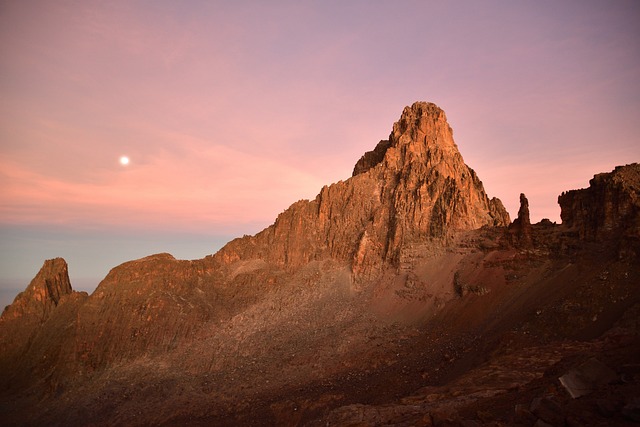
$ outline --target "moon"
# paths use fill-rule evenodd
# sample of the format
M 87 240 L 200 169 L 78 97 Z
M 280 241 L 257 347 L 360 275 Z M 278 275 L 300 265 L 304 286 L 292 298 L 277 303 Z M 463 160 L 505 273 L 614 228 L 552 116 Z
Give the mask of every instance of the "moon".
M 127 166 L 129 164 L 130 160 L 128 156 L 121 156 L 119 160 L 120 164 L 123 166 Z

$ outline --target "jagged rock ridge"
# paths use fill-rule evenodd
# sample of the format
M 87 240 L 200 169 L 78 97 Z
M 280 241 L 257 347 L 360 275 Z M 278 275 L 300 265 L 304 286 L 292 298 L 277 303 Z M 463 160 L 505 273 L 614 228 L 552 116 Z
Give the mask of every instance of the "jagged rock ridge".
M 18 294 L 11 305 L 7 306 L 0 317 L 0 367 L 11 372 L 25 359 L 46 358 L 46 353 L 35 356 L 39 351 L 46 352 L 51 360 L 58 361 L 55 348 L 59 348 L 59 343 L 52 343 L 50 340 L 61 341 L 56 339 L 59 332 L 56 327 L 49 331 L 48 326 L 60 320 L 58 308 L 68 302 L 79 298 L 86 297 L 86 293 L 73 292 L 69 278 L 67 264 L 63 258 L 57 258 L 46 260 L 40 270 L 28 286 L 25 291 Z M 42 340 L 34 345 L 39 338 Z
M 597 174 L 590 180 L 590 188 L 563 192 L 558 198 L 558 202 L 561 208 L 561 217 L 563 224 L 578 232 L 581 238 L 592 240 L 621 234 L 636 241 L 640 239 L 640 164 L 633 163 L 628 165 L 616 167 L 613 172 Z
M 225 262 L 256 258 L 290 269 L 295 269 L 314 260 L 330 258 L 351 264 L 356 275 L 368 277 L 385 264 L 399 265 L 403 249 L 413 243 L 428 240 L 444 241 L 458 231 L 474 229 L 484 226 L 505 226 L 509 224 L 509 216 L 500 200 L 488 198 L 480 181 L 474 171 L 465 164 L 453 140 L 452 131 L 442 110 L 433 103 L 417 102 L 405 108 L 399 121 L 395 123 L 388 140 L 380 142 L 374 150 L 365 154 L 357 163 L 351 178 L 323 188 L 315 200 L 297 202 L 279 216 L 274 224 L 255 236 L 235 240 L 220 251 L 216 257 Z
M 41 269 L 31 282 L 24 292 L 20 293 L 11 305 L 7 307 L 6 312 L 2 314 L 4 318 L 12 318 L 30 315 L 43 322 L 47 319 L 54 308 L 59 304 L 61 299 L 72 292 L 68 274 L 68 266 L 64 259 L 60 258 L 57 258 L 45 261 Z

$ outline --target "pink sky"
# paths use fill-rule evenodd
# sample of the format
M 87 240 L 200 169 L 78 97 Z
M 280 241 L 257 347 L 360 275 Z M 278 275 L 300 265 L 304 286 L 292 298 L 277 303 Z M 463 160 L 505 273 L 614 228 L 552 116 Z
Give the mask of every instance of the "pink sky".
M 82 277 L 102 277 L 113 264 L 97 267 L 79 253 L 103 254 L 106 262 L 127 260 L 105 255 L 119 250 L 114 235 L 126 236 L 120 243 L 135 247 L 138 235 L 168 236 L 161 242 L 185 243 L 195 234 L 203 239 L 176 257 L 201 257 L 218 249 L 226 237 L 259 232 L 295 200 L 314 197 L 323 185 L 348 178 L 359 156 L 387 137 L 404 106 L 419 100 L 434 102 L 445 110 L 466 163 L 476 170 L 489 195 L 500 197 L 513 217 L 521 191 L 528 195 L 533 221 L 546 217 L 559 222 L 558 193 L 587 186 L 591 176 L 640 159 L 640 5 L 634 1 L 513 2 L 509 1 L 409 1 L 173 2 L 151 1 L 22 1 L 0 3 L 0 217 L 2 270 L 6 277 L 33 277 L 45 257 L 65 256 Z M 140 244 L 140 256 L 172 249 Z M 68 243 L 84 233 L 91 236 L 85 246 Z M 117 162 L 121 154 L 131 157 L 127 168 Z M 44 246 L 38 235 L 52 232 Z

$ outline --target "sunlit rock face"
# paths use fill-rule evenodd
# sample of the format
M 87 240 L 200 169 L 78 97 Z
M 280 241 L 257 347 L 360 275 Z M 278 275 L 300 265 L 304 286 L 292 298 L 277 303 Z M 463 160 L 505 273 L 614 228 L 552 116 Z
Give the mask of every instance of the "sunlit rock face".
M 63 258 L 55 258 L 44 262 L 43 266 L 25 290 L 19 294 L 11 305 L 6 307 L 0 319 L 0 366 L 4 373 L 3 379 L 15 374 L 12 385 L 19 385 L 23 381 L 29 381 L 35 371 L 45 375 L 49 374 L 56 364 L 66 358 L 60 355 L 65 352 L 73 352 L 73 346 L 65 345 L 66 338 L 71 335 L 74 310 L 78 307 L 78 303 L 86 298 L 87 294 L 72 291 L 67 264 Z
M 374 150 L 364 154 L 354 167 L 353 176 L 348 180 L 324 187 L 315 200 L 297 202 L 279 216 L 274 224 L 256 236 L 235 240 L 220 251 L 218 258 L 230 261 L 240 259 L 260 258 L 285 268 L 294 269 L 313 260 L 331 258 L 350 264 L 357 276 L 368 276 L 384 264 L 398 265 L 403 249 L 414 242 L 428 240 L 441 244 L 458 231 L 475 229 L 485 226 L 506 226 L 510 222 L 508 214 L 499 199 L 489 199 L 475 172 L 465 164 L 453 139 L 452 130 L 443 111 L 433 103 L 417 102 L 403 111 L 399 121 L 394 124 L 388 140 L 381 141 Z
M 55 308 L 59 305 L 64 297 L 72 292 L 68 274 L 68 266 L 64 259 L 60 258 L 57 258 L 45 261 L 42 267 L 25 291 L 19 294 L 14 301 L 3 314 L 2 319 L 5 321 L 25 316 L 32 316 L 40 322 L 44 322 Z

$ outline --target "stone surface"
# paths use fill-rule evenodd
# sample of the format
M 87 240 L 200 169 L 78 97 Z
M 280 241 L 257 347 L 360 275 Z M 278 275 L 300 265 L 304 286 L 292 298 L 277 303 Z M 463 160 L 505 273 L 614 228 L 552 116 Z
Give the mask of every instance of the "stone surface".
M 62 361 L 58 359 L 64 347 L 62 336 L 64 329 L 60 323 L 69 323 L 69 307 L 75 307 L 76 302 L 86 297 L 86 293 L 73 292 L 68 275 L 68 266 L 63 258 L 55 258 L 44 262 L 43 266 L 25 290 L 16 297 L 13 303 L 5 308 L 0 319 L 0 369 L 4 372 L 0 379 L 0 387 L 7 385 L 6 381 L 13 376 L 9 383 L 18 387 L 31 380 L 34 372 L 50 372 L 51 365 Z
M 532 231 L 530 219 L 529 206 L 528 200 L 525 195 L 526 194 L 520 193 L 520 205 L 517 218 L 510 224 L 509 229 L 512 234 L 512 240 L 514 244 L 520 247 L 528 248 L 532 246 Z
M 553 398 L 544 397 L 533 399 L 530 407 L 530 411 L 541 420 L 553 426 L 564 426 L 564 416 L 562 408 Z
M 60 303 L 64 296 L 71 294 L 72 290 L 68 274 L 68 266 L 64 259 L 60 258 L 57 258 L 45 261 L 41 269 L 31 282 L 24 292 L 20 293 L 11 305 L 6 308 L 2 315 L 1 321 L 6 321 L 24 316 L 33 316 L 43 323 L 59 303 Z
M 528 200 L 525 195 L 526 194 L 520 193 L 520 204 L 517 219 L 513 222 L 519 224 L 523 228 L 529 228 L 531 224 L 530 219 L 529 208 L 529 204 Z
M 445 242 L 456 232 L 475 229 L 485 226 L 508 226 L 510 217 L 499 199 L 489 199 L 475 172 L 465 164 L 455 143 L 444 112 L 433 103 L 418 102 L 405 108 L 399 121 L 395 123 L 388 140 L 380 142 L 373 151 L 366 153 L 356 164 L 352 178 L 323 188 L 315 200 L 297 202 L 279 216 L 273 225 L 256 235 L 233 240 L 215 256 L 224 262 L 246 259 L 259 258 L 286 269 L 295 269 L 311 261 L 330 258 L 351 264 L 354 273 L 359 277 L 369 278 L 377 274 L 387 264 L 399 266 L 403 247 L 430 239 L 439 242 Z
M 360 174 L 366 172 L 383 161 L 387 150 L 391 146 L 391 142 L 388 140 L 381 140 L 373 150 L 365 153 L 358 161 L 354 167 L 352 177 Z
M 588 240 L 595 240 L 613 236 L 631 239 L 636 243 L 640 237 L 640 164 L 635 163 L 624 166 L 616 167 L 612 172 L 596 174 L 589 182 L 589 188 L 564 192 L 559 196 L 558 201 L 561 208 L 561 217 L 563 225 L 578 233 L 581 238 Z
M 575 368 L 570 370 L 559 378 L 561 384 L 574 399 L 591 393 L 600 387 L 617 380 L 617 376 L 614 371 L 593 357 Z

